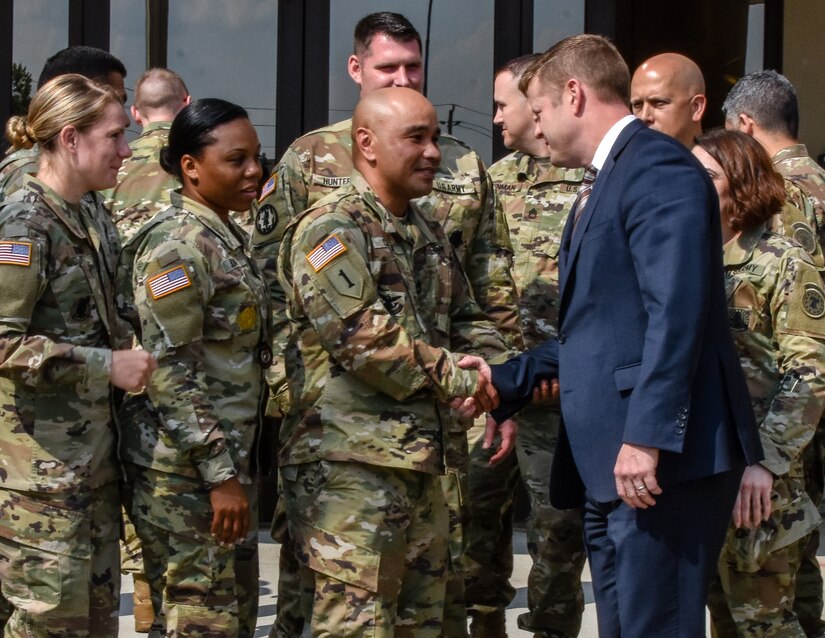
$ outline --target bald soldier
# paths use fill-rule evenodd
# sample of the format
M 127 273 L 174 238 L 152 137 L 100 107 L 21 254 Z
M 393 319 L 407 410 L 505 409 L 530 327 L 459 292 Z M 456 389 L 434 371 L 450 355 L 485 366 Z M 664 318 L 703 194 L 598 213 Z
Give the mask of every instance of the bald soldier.
M 138 230 L 145 221 L 170 204 L 169 190 L 180 186 L 178 180 L 162 169 L 159 162 L 160 149 L 166 144 L 172 121 L 177 113 L 192 100 L 185 83 L 178 74 L 166 68 L 152 68 L 141 75 L 136 86 L 134 103 L 130 109 L 133 119 L 143 129 L 141 135 L 129 145 L 133 154 L 121 167 L 118 177 L 118 184 L 105 197 L 122 240 L 126 241 Z
M 639 66 L 633 76 L 631 86 L 631 106 L 634 114 L 651 128 L 673 137 L 689 148 L 693 147 L 695 137 L 702 133 L 701 120 L 706 109 L 705 83 L 701 70 L 692 60 L 680 54 L 670 52 L 653 56 Z
M 312 573 L 312 592 L 301 591 L 301 609 L 311 635 L 437 638 L 441 636 L 448 567 L 448 510 L 439 478 L 445 471 L 445 433 L 450 426 L 439 406 L 457 397 L 476 397 L 489 406 L 495 404 L 488 378 L 458 369 L 456 352 L 476 352 L 482 356 L 503 355 L 507 345 L 474 300 L 455 253 L 440 224 L 410 201 L 430 193 L 440 161 L 438 117 L 429 101 L 411 88 L 392 87 L 372 91 L 357 105 L 352 122 L 352 172 L 350 181 L 300 215 L 285 228 L 277 269 L 287 301 L 291 326 L 285 365 L 290 384 L 291 408 L 282 427 L 288 435 L 279 458 L 288 526 L 300 563 Z

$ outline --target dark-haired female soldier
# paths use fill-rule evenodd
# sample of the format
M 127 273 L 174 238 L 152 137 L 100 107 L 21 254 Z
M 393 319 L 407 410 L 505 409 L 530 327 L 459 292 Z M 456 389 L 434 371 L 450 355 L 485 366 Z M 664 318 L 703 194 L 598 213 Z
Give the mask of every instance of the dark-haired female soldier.
M 719 195 L 730 326 L 748 386 L 766 459 L 745 469 L 726 541 L 719 562 L 719 576 L 710 589 L 708 604 L 715 638 L 746 636 L 805 637 L 793 609 L 795 580 L 806 538 L 819 522 L 817 511 L 804 489 L 801 453 L 812 437 L 820 417 L 825 395 L 825 300 L 820 277 L 803 248 L 791 240 L 766 230 L 771 217 L 781 210 L 785 196 L 782 178 L 776 173 L 766 152 L 752 137 L 733 131 L 712 131 L 699 136 L 693 152 L 707 170 Z
M 169 636 L 253 636 L 256 623 L 258 591 L 257 540 L 253 457 L 265 391 L 262 368 L 270 362 L 267 349 L 268 299 L 264 284 L 246 251 L 245 236 L 228 212 L 247 210 L 256 196 L 261 169 L 257 159 L 260 143 L 244 109 L 222 100 L 204 98 L 185 107 L 175 118 L 160 159 L 163 168 L 180 179 L 183 188 L 172 193 L 171 206 L 146 223 L 124 250 L 119 271 L 120 284 L 132 289 L 135 307 L 126 309 L 144 349 L 158 357 L 158 369 L 147 391 L 149 403 L 139 407 L 146 397 L 137 397 L 123 415 L 125 434 L 123 449 L 133 480 L 132 516 L 143 545 L 145 565 L 157 618 L 154 627 Z

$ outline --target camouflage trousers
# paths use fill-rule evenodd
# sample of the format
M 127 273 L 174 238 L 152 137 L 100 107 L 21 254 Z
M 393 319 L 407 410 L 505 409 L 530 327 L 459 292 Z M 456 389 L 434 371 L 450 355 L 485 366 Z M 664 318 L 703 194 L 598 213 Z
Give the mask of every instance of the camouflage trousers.
M 515 455 L 495 466 L 488 464 L 492 451 L 482 449 L 483 432 L 471 429 L 470 472 L 469 521 L 467 527 L 467 547 L 464 560 L 467 609 L 483 613 L 507 607 L 515 593 L 509 581 L 512 570 L 512 503 L 514 491 L 520 474 L 529 495 L 531 511 L 527 524 L 528 551 L 533 561 L 528 578 L 528 611 L 518 617 L 518 627 L 539 636 L 578 636 L 585 604 L 581 576 L 586 557 L 584 548 L 581 510 L 556 510 L 549 502 L 549 480 L 560 420 L 559 414 L 542 406 L 527 406 L 516 418 L 519 427 Z
M 820 534 L 817 527 L 809 536 L 805 545 L 796 583 L 794 610 L 808 638 L 825 638 L 825 623 L 822 619 L 823 609 L 823 579 L 817 556 L 820 543 Z M 803 452 L 806 491 L 816 507 L 820 508 L 823 501 L 823 490 L 825 486 L 825 421 L 820 421 L 811 442 Z
M 35 493 L 0 490 L 0 585 L 9 612 L 4 635 L 8 637 L 61 636 L 109 638 L 117 635 L 120 584 L 118 547 L 120 498 L 118 487 L 115 483 L 76 495 Z
M 139 538 L 132 522 L 125 509 L 121 511 L 123 522 L 121 543 L 120 545 L 121 567 L 121 573 L 126 574 L 143 574 L 144 569 L 143 565 L 142 550 Z
M 212 516 L 208 490 L 203 484 L 186 477 L 130 466 L 129 473 L 133 480 L 132 515 L 143 549 L 144 568 L 151 592 L 152 602 L 156 617 L 153 629 L 170 638 L 209 638 L 213 636 L 251 638 L 255 635 L 259 591 L 257 532 L 257 498 L 255 485 L 244 485 L 250 504 L 253 524 L 247 538 L 233 548 L 221 546 L 215 542 L 210 532 Z
M 313 597 L 301 596 L 301 617 L 312 620 L 303 630 L 303 636 L 434 638 L 440 637 L 447 572 L 447 554 L 448 513 L 438 476 L 409 470 L 346 462 L 319 462 L 281 467 L 286 514 L 297 560 L 313 574 Z
M 730 532 L 719 562 L 719 575 L 710 586 L 708 600 L 713 638 L 736 638 L 740 637 L 767 638 L 806 638 L 805 634 L 793 609 L 794 599 L 795 577 L 804 551 L 804 539 L 773 552 L 763 561 L 757 571 L 742 569 L 727 547 L 731 537 Z

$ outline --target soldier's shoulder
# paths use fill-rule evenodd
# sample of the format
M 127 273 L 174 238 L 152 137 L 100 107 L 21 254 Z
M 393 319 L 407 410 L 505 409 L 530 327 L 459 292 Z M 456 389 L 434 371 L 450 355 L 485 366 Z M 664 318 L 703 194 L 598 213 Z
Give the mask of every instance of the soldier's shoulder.
M 337 143 L 347 145 L 350 138 L 352 121 L 349 119 L 339 122 L 315 129 L 304 134 L 296 139 L 289 147 L 296 151 L 300 151 L 304 149 L 312 148 L 320 144 L 332 144 Z

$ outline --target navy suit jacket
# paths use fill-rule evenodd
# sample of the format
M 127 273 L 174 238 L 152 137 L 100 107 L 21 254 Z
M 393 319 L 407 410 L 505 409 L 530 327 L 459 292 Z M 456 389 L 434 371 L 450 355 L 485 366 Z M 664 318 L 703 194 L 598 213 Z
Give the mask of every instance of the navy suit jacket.
M 761 460 L 762 452 L 746 386 L 727 322 L 718 198 L 705 170 L 680 143 L 635 121 L 622 130 L 598 176 L 575 232 L 570 217 L 563 237 L 560 258 L 559 337 L 493 368 L 493 379 L 503 403 L 492 415 L 500 422 L 529 401 L 531 390 L 541 379 L 559 376 L 563 429 L 555 455 L 551 481 L 551 499 L 556 506 L 569 507 L 582 503 L 584 490 L 597 502 L 617 500 L 613 470 L 622 442 L 661 449 L 657 478 L 662 485 L 708 476 Z

